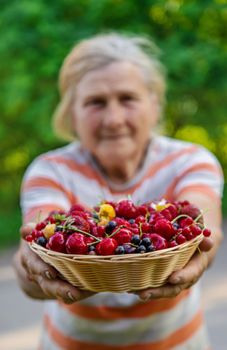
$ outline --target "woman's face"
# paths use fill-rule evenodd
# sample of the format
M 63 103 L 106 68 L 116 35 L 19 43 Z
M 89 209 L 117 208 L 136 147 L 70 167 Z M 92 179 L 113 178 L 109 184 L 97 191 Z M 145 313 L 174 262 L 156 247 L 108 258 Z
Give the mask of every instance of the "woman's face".
M 73 124 L 83 146 L 91 152 L 105 169 L 115 166 L 123 166 L 127 161 L 141 160 L 143 156 L 145 148 L 149 139 L 151 130 L 157 124 L 159 107 L 156 95 L 151 93 L 146 86 L 141 70 L 134 64 L 127 62 L 117 62 L 87 73 L 81 80 L 77 86 L 75 96 L 75 101 L 73 107 Z

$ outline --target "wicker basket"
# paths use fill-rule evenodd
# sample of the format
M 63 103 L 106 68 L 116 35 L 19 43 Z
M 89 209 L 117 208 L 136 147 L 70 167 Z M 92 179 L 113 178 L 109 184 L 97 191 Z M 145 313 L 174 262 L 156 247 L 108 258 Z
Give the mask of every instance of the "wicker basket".
M 176 247 L 166 249 L 148 253 L 138 254 L 102 256 L 86 255 L 73 255 L 60 253 L 48 250 L 35 243 L 31 243 L 30 247 L 35 253 L 39 255 L 42 260 L 56 268 L 64 279 L 83 290 L 87 290 L 97 292 L 121 292 L 141 290 L 151 287 L 158 287 L 164 284 L 172 272 L 183 268 L 187 263 L 196 250 L 203 238 L 202 234 L 192 240 Z

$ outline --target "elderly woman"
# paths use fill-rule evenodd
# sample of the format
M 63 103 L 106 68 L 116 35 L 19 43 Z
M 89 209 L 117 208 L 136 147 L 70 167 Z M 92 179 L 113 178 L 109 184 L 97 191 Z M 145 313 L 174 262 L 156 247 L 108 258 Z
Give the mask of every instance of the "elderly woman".
M 60 209 L 68 210 L 73 203 L 81 203 L 88 207 L 94 206 L 100 199 L 117 200 L 130 194 L 133 200 L 143 202 L 159 198 L 165 198 L 169 200 L 188 200 L 205 210 L 204 217 L 206 225 L 214 232 L 213 239 L 205 238 L 201 244 L 201 254 L 195 254 L 185 268 L 171 275 L 167 284 L 159 288 L 152 288 L 135 293 L 92 293 L 82 291 L 57 277 L 57 272 L 34 255 L 23 240 L 15 258 L 15 267 L 21 287 L 29 297 L 43 300 L 55 299 L 46 303 L 43 332 L 40 346 L 42 350 L 73 349 L 94 350 L 181 349 L 208 350 L 209 346 L 204 328 L 198 285 L 197 281 L 212 261 L 216 253 L 222 237 L 221 228 L 221 209 L 222 173 L 219 165 L 214 156 L 203 147 L 162 136 L 156 135 L 154 131 L 160 118 L 163 105 L 165 89 L 165 81 L 162 68 L 152 50 L 153 44 L 142 38 L 129 37 L 113 33 L 105 35 L 99 35 L 84 41 L 75 46 L 66 58 L 60 73 L 60 84 L 61 100 L 54 116 L 55 131 L 65 139 L 73 141 L 66 146 L 39 156 L 29 167 L 23 180 L 21 205 L 23 213 L 22 235 L 28 234 L 31 229 L 29 225 L 40 212 L 44 218 L 51 210 Z

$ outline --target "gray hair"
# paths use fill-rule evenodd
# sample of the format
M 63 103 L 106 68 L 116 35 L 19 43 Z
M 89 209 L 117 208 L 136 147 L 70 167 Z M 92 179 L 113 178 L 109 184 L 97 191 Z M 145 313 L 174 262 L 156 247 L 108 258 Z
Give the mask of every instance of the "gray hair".
M 159 99 L 160 107 L 164 104 L 165 98 L 165 74 L 163 66 L 157 58 L 159 51 L 152 41 L 144 37 L 128 36 L 117 33 L 111 33 L 109 34 L 103 34 L 94 36 L 89 39 L 85 39 L 73 47 L 71 51 L 65 59 L 61 68 L 59 78 L 59 87 L 61 98 L 59 105 L 57 107 L 53 117 L 53 127 L 56 134 L 60 137 L 66 140 L 73 140 L 76 136 L 72 124 L 71 107 L 75 97 L 75 90 L 77 85 L 84 75 L 90 71 L 103 67 L 111 63 L 125 61 L 133 63 L 140 68 L 144 76 L 144 80 L 149 90 L 155 93 Z

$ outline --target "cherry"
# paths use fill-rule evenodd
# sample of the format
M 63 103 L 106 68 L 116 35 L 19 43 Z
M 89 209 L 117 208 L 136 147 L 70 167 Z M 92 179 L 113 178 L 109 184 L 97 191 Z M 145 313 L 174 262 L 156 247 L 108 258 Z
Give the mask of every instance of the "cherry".
M 206 237 L 209 237 L 211 235 L 211 231 L 209 229 L 205 228 L 203 231 L 203 235 Z

